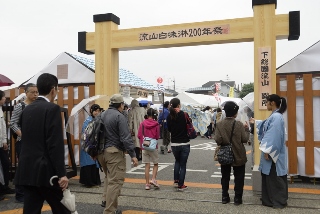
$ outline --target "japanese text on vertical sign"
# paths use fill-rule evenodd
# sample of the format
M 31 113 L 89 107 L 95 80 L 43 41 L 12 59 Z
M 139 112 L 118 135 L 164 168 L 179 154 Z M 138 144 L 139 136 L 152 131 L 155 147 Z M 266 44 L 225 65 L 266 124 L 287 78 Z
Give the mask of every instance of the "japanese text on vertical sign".
M 272 91 L 271 84 L 272 81 L 271 76 L 271 47 L 260 47 L 262 48 L 258 48 L 259 58 L 259 105 L 259 109 L 266 109 L 267 107 L 267 103 L 266 99 L 269 94 L 271 94 L 271 89 Z
M 139 33 L 139 41 L 144 41 L 159 40 L 185 38 L 195 37 L 208 36 L 225 34 L 229 34 L 230 30 L 230 26 L 228 25 L 222 25 L 218 26 L 208 26 L 199 28 L 179 29 L 167 31 L 155 32 L 148 32 Z

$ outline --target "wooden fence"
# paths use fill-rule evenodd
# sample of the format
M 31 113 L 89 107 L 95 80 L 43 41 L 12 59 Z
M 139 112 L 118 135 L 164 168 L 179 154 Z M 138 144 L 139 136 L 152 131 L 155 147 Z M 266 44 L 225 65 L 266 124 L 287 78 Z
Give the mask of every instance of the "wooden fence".
M 73 107 L 78 104 L 81 100 L 85 98 L 85 85 L 82 86 L 70 86 L 66 87 L 60 86 L 58 88 L 59 92 L 58 93 L 58 98 L 56 102 L 60 107 L 68 109 L 61 114 L 63 121 L 69 116 Z M 24 92 L 23 88 L 15 88 L 5 92 L 10 101 L 8 103 L 8 108 L 6 108 L 7 120 L 10 120 L 12 114 L 13 106 L 16 104 L 11 104 L 11 101 L 15 99 L 18 95 Z M 11 134 L 9 142 L 13 142 L 10 145 L 10 153 L 12 165 L 14 167 L 16 166 L 15 145 L 15 140 Z M 79 136 L 76 137 L 72 135 L 70 136 L 72 151 L 75 151 L 75 146 L 79 146 L 77 147 L 80 148 L 80 143 Z M 86 86 L 89 87 L 89 92 L 88 96 L 90 97 L 95 95 L 95 88 L 94 84 Z M 72 160 L 69 153 L 69 159 L 68 164 L 71 168 L 73 160 Z M 67 90 L 67 96 L 65 99 L 62 91 Z M 78 94 L 75 96 L 75 87 L 77 87 Z M 65 141 L 65 145 L 69 145 L 66 137 Z M 75 156 L 79 157 L 79 149 L 77 149 L 78 154 L 75 154 Z M 82 124 L 79 124 L 79 130 L 81 130 Z M 65 127 L 65 124 L 62 126 Z M 77 99 L 73 98 L 77 97 Z
M 302 74 L 277 74 L 277 94 L 281 96 L 286 97 L 288 107 L 287 111 L 288 117 L 288 139 L 286 143 L 288 148 L 288 158 L 289 174 L 298 174 L 298 164 L 297 147 L 305 147 L 305 173 L 308 175 L 315 175 L 314 162 L 314 147 L 320 147 L 320 141 L 314 141 L 314 131 L 313 98 L 317 96 L 318 98 L 320 95 L 320 90 L 313 90 L 312 85 L 312 77 L 319 77 L 320 75 L 319 73 L 304 73 Z M 297 130 L 296 103 L 297 97 L 302 97 L 304 101 L 304 127 L 305 141 L 297 141 Z M 287 80 L 287 91 L 280 91 L 280 80 Z M 296 80 L 298 79 L 303 80 L 303 90 L 296 90 Z

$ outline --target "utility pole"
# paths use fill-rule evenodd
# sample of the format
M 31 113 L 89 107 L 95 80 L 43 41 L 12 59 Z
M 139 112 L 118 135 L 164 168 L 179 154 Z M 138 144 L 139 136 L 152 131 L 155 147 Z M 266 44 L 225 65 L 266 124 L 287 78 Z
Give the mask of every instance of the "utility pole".
M 173 79 L 174 87 L 174 92 L 175 90 L 175 78 Z

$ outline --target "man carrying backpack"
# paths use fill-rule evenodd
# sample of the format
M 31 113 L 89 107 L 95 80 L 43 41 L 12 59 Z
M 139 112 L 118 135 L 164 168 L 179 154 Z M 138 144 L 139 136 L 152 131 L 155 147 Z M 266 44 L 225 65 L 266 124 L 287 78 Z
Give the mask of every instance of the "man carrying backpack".
M 10 122 L 9 123 L 11 130 L 13 133 L 14 138 L 16 138 L 15 150 L 16 150 L 17 157 L 19 160 L 21 150 L 22 142 L 21 137 L 22 135 L 20 125 L 20 117 L 25 107 L 37 99 L 39 93 L 36 85 L 32 83 L 28 83 L 25 87 L 24 90 L 26 95 L 26 99 L 22 102 L 15 105 Z M 24 195 L 22 186 L 16 185 L 16 194 L 15 198 L 17 203 L 23 203 L 24 201 Z
M 119 94 L 114 94 L 110 99 L 110 105 L 107 111 L 103 112 L 101 115 L 105 128 L 105 136 L 106 140 L 104 148 L 104 160 L 106 164 L 107 170 L 107 183 L 104 185 L 107 185 L 106 202 L 106 206 L 103 214 L 118 214 L 123 213 L 118 209 L 118 199 L 125 178 L 126 168 L 125 152 L 126 150 L 132 159 L 134 166 L 138 166 L 138 161 L 136 157 L 135 150 L 135 146 L 132 140 L 131 134 L 129 130 L 127 120 L 122 113 L 124 107 L 124 103 L 123 96 Z

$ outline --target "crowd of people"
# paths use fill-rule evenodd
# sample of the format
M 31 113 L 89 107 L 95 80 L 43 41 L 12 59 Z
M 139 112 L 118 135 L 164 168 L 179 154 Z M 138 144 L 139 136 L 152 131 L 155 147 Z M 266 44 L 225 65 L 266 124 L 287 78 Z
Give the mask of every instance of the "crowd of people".
M 174 98 L 164 104 L 158 111 L 148 106 L 141 106 L 137 100 L 133 100 L 129 108 L 124 102 L 122 95 L 114 94 L 110 99 L 110 105 L 105 111 L 99 105 L 95 104 L 90 107 L 90 115 L 83 124 L 82 133 L 91 121 L 99 115 L 103 121 L 105 138 L 103 151 L 94 161 L 84 150 L 80 150 L 80 183 L 87 187 L 95 187 L 101 184 L 99 172 L 99 167 L 105 172 L 104 188 L 101 206 L 105 207 L 104 214 L 121 213 L 118 207 L 118 198 L 125 179 L 126 167 L 126 153 L 130 156 L 133 165 L 137 166 L 140 160 L 145 166 L 145 190 L 149 190 L 153 187 L 159 189 L 157 177 L 159 158 L 159 148 L 158 141 L 162 138 L 162 146 L 168 153 L 172 152 L 175 159 L 173 177 L 173 184 L 180 192 L 188 188 L 185 184 L 186 168 L 190 150 L 190 140 L 186 126 L 186 113 L 181 110 L 181 104 L 179 98 Z M 58 81 L 56 76 L 45 73 L 39 76 L 36 84 L 29 84 L 25 87 L 26 99 L 21 103 L 15 106 L 9 126 L 17 136 L 16 145 L 17 158 L 19 162 L 14 180 L 15 190 L 9 188 L 9 164 L 6 125 L 3 119 L 3 113 L 0 107 L 0 158 L 4 180 L 0 186 L 0 199 L 4 199 L 2 195 L 15 193 L 17 202 L 24 203 L 24 213 L 40 213 L 45 199 L 51 207 L 53 213 L 71 213 L 60 202 L 63 196 L 63 192 L 68 186 L 64 158 L 64 145 L 60 107 L 53 103 L 58 91 Z M 239 108 L 235 102 L 227 102 L 223 109 L 219 108 L 212 110 L 209 106 L 202 111 L 210 113 L 210 123 L 204 136 L 209 139 L 213 137 L 218 146 L 222 147 L 231 143 L 234 160 L 231 164 L 221 165 L 222 204 L 230 203 L 229 188 L 230 176 L 232 167 L 235 180 L 234 195 L 234 205 L 242 204 L 245 170 L 247 159 L 244 144 L 254 140 L 249 140 L 249 135 L 253 136 L 254 123 L 257 123 L 257 132 L 260 143 L 261 157 L 259 170 L 262 176 L 262 205 L 277 208 L 287 207 L 288 191 L 286 178 L 287 168 L 285 149 L 283 113 L 287 108 L 285 99 L 274 94 L 267 96 L 267 109 L 273 113 L 265 121 L 257 121 L 252 117 L 249 125 L 236 120 Z M 58 175 L 58 180 L 51 187 L 49 180 L 54 175 Z M 5 100 L 4 92 L 0 90 L 0 106 L 4 104 Z M 149 173 L 152 162 L 153 172 L 151 179 Z M 153 149 L 151 144 L 157 145 Z

